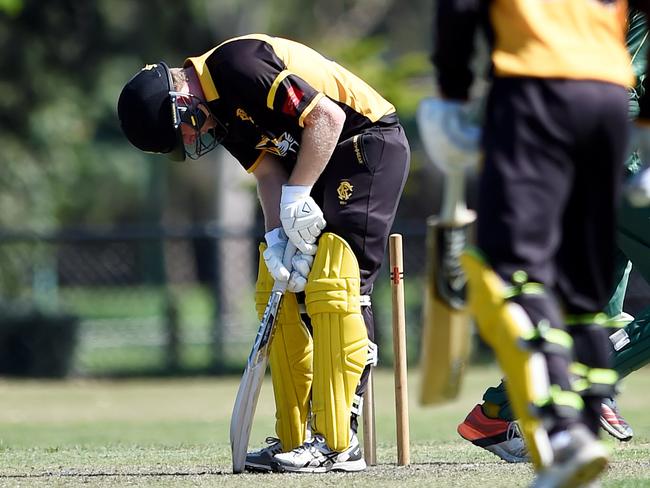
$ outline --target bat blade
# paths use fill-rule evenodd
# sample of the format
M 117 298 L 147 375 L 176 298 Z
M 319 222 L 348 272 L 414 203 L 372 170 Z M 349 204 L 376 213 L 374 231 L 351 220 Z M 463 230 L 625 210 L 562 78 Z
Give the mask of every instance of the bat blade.
M 464 190 L 465 178 L 464 170 L 449 170 L 446 175 L 440 216 L 427 219 L 427 268 L 423 320 L 423 336 L 421 358 L 421 380 L 420 403 L 425 405 L 438 403 L 454 399 L 458 394 L 470 350 L 470 318 L 465 308 L 465 287 L 466 279 L 460 263 L 460 257 L 469 239 L 471 226 L 476 217 L 475 212 L 467 209 Z
M 473 216 L 469 212 L 464 223 L 442 222 L 434 217 L 427 220 L 427 277 L 423 317 L 423 335 L 421 361 L 421 381 L 420 402 L 424 405 L 439 403 L 453 399 L 458 395 L 470 350 L 471 325 L 469 316 L 465 309 L 465 276 L 462 270 L 459 259 L 468 239 Z
M 246 457 L 254 415 L 269 358 L 270 348 L 277 317 L 283 297 L 288 283 L 276 281 L 272 290 L 260 323 L 254 343 L 248 358 L 247 363 L 234 404 L 230 427 L 230 436 L 233 470 L 234 474 L 244 472 Z M 296 251 L 296 246 L 289 242 L 286 247 L 283 258 L 283 263 L 287 269 L 291 270 L 291 261 Z
M 247 452 L 254 415 L 267 365 L 267 361 L 265 360 L 260 362 L 251 368 L 246 368 L 243 375 L 237 395 L 232 414 L 230 428 L 230 438 L 232 454 L 233 473 L 240 473 L 244 471 Z
M 240 384 L 233 409 L 230 426 L 230 435 L 233 469 L 234 474 L 244 472 L 246 457 L 254 415 L 266 370 L 270 350 L 269 349 L 276 319 L 283 295 L 283 291 L 272 291 L 257 333 L 256 339 L 248 359 Z

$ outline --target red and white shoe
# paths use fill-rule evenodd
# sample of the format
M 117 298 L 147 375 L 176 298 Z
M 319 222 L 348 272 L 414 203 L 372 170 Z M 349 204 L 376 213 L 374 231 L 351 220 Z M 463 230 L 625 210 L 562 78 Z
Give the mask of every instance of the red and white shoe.
M 614 399 L 612 398 L 605 398 L 601 404 L 600 425 L 607 433 L 621 441 L 627 441 L 631 440 L 634 434 L 631 427 L 621 415 Z
M 529 458 L 525 444 L 516 421 L 508 421 L 490 418 L 485 415 L 480 405 L 476 405 L 467 416 L 463 423 L 459 424 L 457 430 L 460 436 L 476 445 L 489 451 L 506 461 L 512 463 L 527 462 Z

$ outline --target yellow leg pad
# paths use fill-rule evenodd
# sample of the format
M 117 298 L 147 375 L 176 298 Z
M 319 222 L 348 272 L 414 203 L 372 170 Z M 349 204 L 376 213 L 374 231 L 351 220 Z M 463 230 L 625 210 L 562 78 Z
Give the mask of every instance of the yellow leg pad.
M 305 441 L 312 381 L 312 365 L 313 347 L 312 338 L 301 319 L 295 293 L 286 293 L 281 304 L 270 349 L 269 361 L 271 372 L 276 408 L 276 434 L 280 438 L 284 450 L 288 451 L 297 447 Z M 274 281 L 266 267 L 262 254 L 266 246 L 261 243 L 258 275 L 255 297 L 257 313 L 260 321 L 272 289 Z
M 466 251 L 460 259 L 468 280 L 468 306 L 477 323 L 479 331 L 484 340 L 491 346 L 507 379 L 506 385 L 513 410 L 519 421 L 521 429 L 535 467 L 546 466 L 552 462 L 552 453 L 546 431 L 532 406 L 548 398 L 550 389 L 546 361 L 541 353 L 528 350 L 522 347 L 522 339 L 531 333 L 534 327 L 527 314 L 522 307 L 517 304 L 506 300 L 507 290 L 506 284 L 484 261 L 476 252 Z
M 349 448 L 351 410 L 356 388 L 366 365 L 369 341 L 359 302 L 360 288 L 360 279 L 358 262 L 348 244 L 340 237 L 331 233 L 325 233 L 320 237 L 318 248 L 306 288 L 306 306 L 312 322 L 314 341 L 314 375 L 312 391 L 312 423 L 314 430 L 324 436 L 329 447 L 337 452 Z

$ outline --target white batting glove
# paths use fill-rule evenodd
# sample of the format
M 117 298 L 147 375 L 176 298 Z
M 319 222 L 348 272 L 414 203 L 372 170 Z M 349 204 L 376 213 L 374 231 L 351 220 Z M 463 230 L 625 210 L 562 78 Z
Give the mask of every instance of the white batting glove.
M 287 288 L 288 291 L 295 292 L 300 292 L 304 291 L 307 283 L 309 273 L 314 260 L 314 256 L 302 253 L 299 251 L 292 257 L 292 269 Z
M 272 277 L 277 281 L 288 281 L 290 277 L 290 273 L 283 263 L 283 257 L 288 240 L 282 228 L 278 227 L 266 233 L 265 238 L 267 244 L 267 248 L 263 253 L 263 257 L 268 270 Z
M 289 239 L 302 253 L 312 255 L 316 253 L 316 241 L 326 223 L 322 211 L 310 195 L 311 187 L 307 186 L 297 186 L 283 185 L 280 204 L 280 217 L 284 231 Z
M 636 151 L 644 167 L 641 171 L 633 176 L 625 183 L 624 192 L 630 204 L 634 207 L 644 207 L 650 205 L 650 124 L 637 120 L 632 124 L 630 134 L 630 150 Z
M 629 147 L 630 151 L 636 151 L 640 159 L 644 166 L 648 166 L 650 163 L 650 121 L 639 119 L 637 119 L 631 123 L 630 132 L 630 138 Z
M 430 97 L 422 100 L 419 105 L 416 115 L 417 126 L 426 152 L 430 160 L 440 169 L 444 172 L 453 171 L 463 171 L 467 169 L 475 169 L 478 165 L 480 154 L 480 145 L 481 129 L 478 122 L 478 114 L 477 103 L 470 103 Z
M 628 200 L 633 207 L 645 207 L 650 205 L 650 167 L 646 167 L 631 178 L 625 185 L 625 192 Z

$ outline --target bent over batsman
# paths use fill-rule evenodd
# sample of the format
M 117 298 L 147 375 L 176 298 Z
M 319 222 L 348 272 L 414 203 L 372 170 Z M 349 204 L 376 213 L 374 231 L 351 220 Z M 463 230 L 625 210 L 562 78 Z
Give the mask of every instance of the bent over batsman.
M 369 350 L 375 334 L 369 296 L 383 259 L 389 235 L 408 172 L 410 153 L 408 142 L 393 105 L 351 72 L 306 46 L 292 41 L 258 33 L 227 40 L 202 55 L 188 58 L 182 68 L 169 68 L 163 62 L 145 67 L 125 85 L 118 103 L 118 112 L 125 135 L 138 149 L 166 154 L 176 160 L 199 158 L 221 143 L 255 179 L 264 216 L 266 245 L 260 247 L 260 263 L 256 291 L 256 306 L 260 316 L 274 282 L 287 282 L 287 291 L 277 319 L 269 356 L 276 406 L 276 435 L 268 438 L 268 447 L 247 454 L 247 469 L 301 472 L 356 471 L 366 468 L 356 434 L 368 372 Z M 299 249 L 288 268 L 282 261 L 288 241 Z M 307 312 L 299 312 L 303 301 Z

